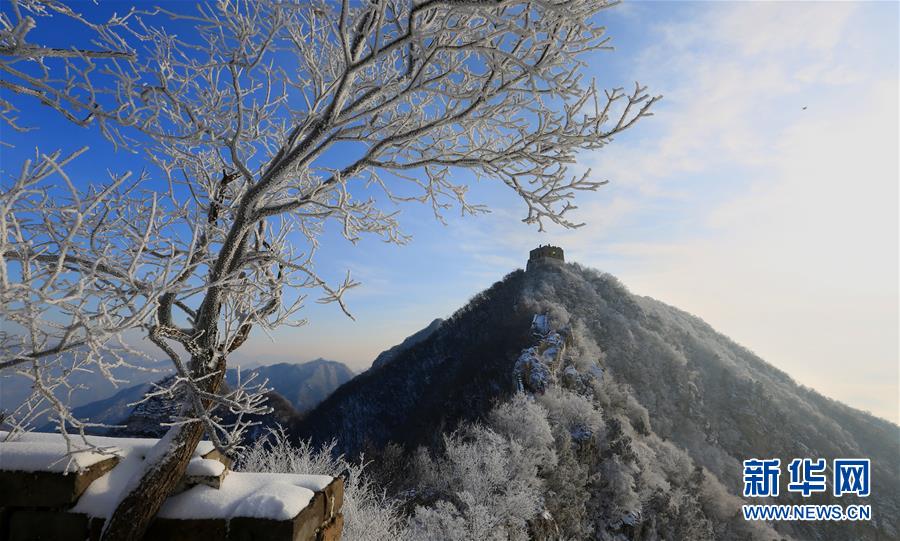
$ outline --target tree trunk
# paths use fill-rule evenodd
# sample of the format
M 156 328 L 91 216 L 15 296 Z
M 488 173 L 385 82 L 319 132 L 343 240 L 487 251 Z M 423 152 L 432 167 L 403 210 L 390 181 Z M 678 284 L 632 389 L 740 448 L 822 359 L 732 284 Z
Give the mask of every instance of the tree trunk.
M 169 429 L 175 432 L 174 437 L 166 437 L 159 443 L 171 446 L 158 460 L 157 464 L 149 465 L 139 483 L 126 497 L 121 500 L 105 527 L 102 536 L 103 541 L 129 541 L 142 539 L 149 525 L 166 499 L 178 485 L 184 474 L 195 449 L 203 434 L 204 428 L 201 423 L 196 422 Z M 170 443 L 165 443 L 168 438 Z
M 105 525 L 101 536 L 102 541 L 135 541 L 143 538 L 150 524 L 167 498 L 175 489 L 183 477 L 189 462 L 204 433 L 204 425 L 200 422 L 194 422 L 172 428 L 158 444 L 169 447 L 160 453 L 154 464 L 148 464 L 139 483 L 119 503 L 114 512 Z M 221 362 L 216 376 L 207 379 L 209 392 L 216 392 L 224 379 L 225 363 Z

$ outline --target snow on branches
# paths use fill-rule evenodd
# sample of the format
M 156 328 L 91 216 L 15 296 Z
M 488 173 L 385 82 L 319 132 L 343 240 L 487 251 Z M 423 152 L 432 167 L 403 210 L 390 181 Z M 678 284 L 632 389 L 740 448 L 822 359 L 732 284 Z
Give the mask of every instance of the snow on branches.
M 204 430 L 225 450 L 233 450 L 245 416 L 261 413 L 260 389 L 221 390 L 228 357 L 256 330 L 304 322 L 296 317 L 309 289 L 321 291 L 319 302 L 335 303 L 349 315 L 343 294 L 358 284 L 349 276 L 332 286 L 314 270 L 315 253 L 326 224 L 333 221 L 352 243 L 367 234 L 403 244 L 396 203 L 419 202 L 430 206 L 439 220 L 452 207 L 465 214 L 487 210 L 466 198 L 468 178 L 502 181 L 525 203 L 527 223 L 578 226 L 568 218 L 576 192 L 597 189 L 603 182 L 570 171 L 579 151 L 601 148 L 650 112 L 655 101 L 642 86 L 604 91 L 582 81 L 585 54 L 609 47 L 597 14 L 612 3 L 592 0 L 507 1 L 313 1 L 237 0 L 133 10 L 98 23 L 55 0 L 12 0 L 0 10 L 0 84 L 6 91 L 0 120 L 15 128 L 30 129 L 18 115 L 24 103 L 47 105 L 78 126 L 95 126 L 115 147 L 134 152 L 142 175 L 116 174 L 97 184 L 67 178 L 66 165 L 84 151 L 39 153 L 15 177 L 5 178 L 0 198 L 0 271 L 3 321 L 12 323 L 0 338 L 0 369 L 17 371 L 35 382 L 32 397 L 6 421 L 21 430 L 44 409 L 51 410 L 60 428 L 83 430 L 91 424 L 74 418 L 61 394 L 72 371 L 93 370 L 108 375 L 135 354 L 129 337 L 144 335 L 174 366 L 173 388 L 157 390 L 165 396 L 185 396 L 180 438 L 163 460 L 186 461 L 178 445 L 194 445 Z M 83 25 L 91 36 L 85 44 L 41 44 L 34 29 L 57 20 Z M 211 410 L 226 408 L 240 421 L 226 428 Z M 133 536 L 148 521 L 114 518 L 111 530 L 135 522 Z M 154 505 L 136 507 L 152 515 Z

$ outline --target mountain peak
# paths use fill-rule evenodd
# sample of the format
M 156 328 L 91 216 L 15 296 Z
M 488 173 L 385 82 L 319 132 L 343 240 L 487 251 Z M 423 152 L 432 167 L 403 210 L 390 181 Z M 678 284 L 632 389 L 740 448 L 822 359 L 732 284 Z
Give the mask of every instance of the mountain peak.
M 633 295 L 615 277 L 554 257 L 537 257 L 526 273 L 518 269 L 476 296 L 423 339 L 396 353 L 392 360 L 349 381 L 293 428 L 294 436 L 320 443 L 338 440 L 336 451 L 351 456 L 380 449 L 393 441 L 410 450 L 420 445 L 435 449 L 443 445 L 443 435 L 465 425 L 485 422 L 492 408 L 523 392 L 533 394 L 569 415 L 603 419 L 589 434 L 600 448 L 596 460 L 642 461 L 641 469 L 622 475 L 644 477 L 621 481 L 639 487 L 652 475 L 679 484 L 661 464 L 676 459 L 704 469 L 735 506 L 741 502 L 741 462 L 754 457 L 870 458 L 874 476 L 886 487 L 896 487 L 900 478 L 895 458 L 900 455 L 900 430 L 896 425 L 849 407 L 796 384 L 790 377 L 690 314 L 650 298 Z M 888 489 L 869 498 L 877 509 L 900 509 L 897 495 Z M 822 533 L 808 524 L 784 524 L 778 530 L 790 536 L 806 538 Z M 868 538 L 896 535 L 896 516 L 890 516 Z M 844 524 L 828 524 L 830 538 L 847 538 Z M 573 425 L 572 439 L 586 432 Z

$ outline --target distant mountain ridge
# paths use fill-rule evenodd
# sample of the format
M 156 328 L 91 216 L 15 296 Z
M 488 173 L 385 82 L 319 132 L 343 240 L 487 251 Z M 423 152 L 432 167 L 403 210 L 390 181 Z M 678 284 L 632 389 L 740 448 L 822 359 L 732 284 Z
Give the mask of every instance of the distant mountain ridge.
M 246 373 L 257 373 L 259 378 L 268 380 L 268 386 L 287 400 L 298 412 L 303 413 L 312 409 L 339 387 L 354 377 L 354 372 L 342 363 L 321 358 L 301 363 L 280 363 L 241 370 Z M 235 385 L 237 370 L 231 368 L 226 374 L 226 383 Z
M 134 408 L 133 404 L 142 399 L 153 387 L 152 382 L 144 382 L 121 390 L 107 398 L 99 400 L 77 407 L 72 410 L 74 417 L 91 422 L 112 425 L 119 424 L 128 418 Z M 55 430 L 55 426 L 49 425 L 42 430 L 47 431 Z M 100 429 L 97 433 L 105 433 L 106 429 Z
M 117 437 L 145 437 L 160 438 L 167 432 L 171 423 L 176 420 L 184 401 L 184 394 L 176 395 L 175 399 L 153 397 L 136 405 L 125 418 L 115 423 L 119 425 L 97 433 L 103 435 Z M 268 434 L 270 430 L 283 426 L 288 426 L 298 418 L 299 414 L 289 401 L 275 391 L 266 392 L 267 400 L 266 404 L 271 410 L 269 414 L 248 416 L 244 418 L 255 423 L 244 435 L 245 442 L 250 443 Z M 227 425 L 234 422 L 235 415 L 227 411 L 216 411 L 215 413 L 223 418 L 223 424 Z M 172 375 L 159 383 L 163 388 L 171 383 Z M 226 381 L 225 388 L 230 385 Z
M 269 393 L 269 404 L 274 410 L 272 418 L 285 425 L 295 422 L 295 418 L 317 405 L 336 389 L 353 377 L 353 372 L 342 363 L 323 359 L 317 359 L 304 363 L 281 363 L 242 370 L 243 375 L 257 373 L 257 382 L 268 380 L 267 386 L 274 392 Z M 169 420 L 174 413 L 171 409 L 172 403 L 159 400 L 152 400 L 134 407 L 153 387 L 153 382 L 145 382 L 121 390 L 109 397 L 74 408 L 73 413 L 77 418 L 96 423 L 125 426 L 111 431 L 101 428 L 90 432 L 124 436 L 158 436 L 166 427 L 159 427 L 159 422 Z M 228 369 L 226 376 L 226 385 L 234 386 L 237 381 L 237 369 Z M 56 430 L 54 425 L 47 425 L 41 430 L 48 431 Z
M 869 503 L 878 517 L 867 523 L 780 522 L 775 525 L 780 535 L 803 539 L 886 539 L 900 536 L 900 428 L 892 423 L 827 398 L 794 382 L 791 378 L 692 315 L 652 299 L 631 294 L 614 277 L 572 264 L 555 264 L 512 273 L 479 294 L 425 338 L 396 353 L 390 361 L 349 381 L 291 428 L 294 437 L 322 444 L 337 439 L 337 451 L 353 456 L 361 452 L 373 457 L 389 443 L 399 443 L 409 451 L 422 444 L 433 451 L 441 449 L 444 435 L 465 423 L 482 422 L 490 409 L 514 396 L 523 356 L 536 347 L 531 325 L 535 315 L 545 315 L 569 344 L 565 358 L 557 360 L 559 367 L 534 364 L 573 396 L 589 396 L 606 423 L 603 432 L 588 437 L 600 448 L 580 459 L 581 467 L 608 478 L 610 468 L 626 468 L 621 485 L 589 488 L 606 495 L 597 503 L 613 516 L 617 511 L 604 508 L 618 498 L 626 514 L 597 526 L 609 537 L 640 538 L 641 529 L 660 528 L 678 508 L 666 503 L 677 494 L 700 491 L 702 473 L 684 477 L 664 462 L 673 454 L 705 471 L 738 502 L 742 485 L 742 460 L 753 458 L 780 458 L 785 466 L 792 458 L 871 458 L 874 493 L 867 499 L 844 499 L 838 503 Z M 708 538 L 720 538 L 728 527 L 708 517 Z M 788 496 L 790 503 L 836 503 L 827 495 L 803 498 Z M 656 494 L 647 483 L 662 483 Z M 758 531 L 747 538 L 767 538 Z
M 109 398 L 121 391 L 122 387 L 111 383 L 107 377 L 95 369 L 90 371 L 78 370 L 71 373 L 67 380 L 72 392 L 66 392 L 64 398 L 71 407 L 79 407 L 95 402 L 100 398 Z M 148 359 L 120 352 L 128 364 L 110 369 L 116 380 L 130 382 L 131 386 L 158 380 L 170 365 L 166 362 Z M 32 389 L 32 381 L 26 377 L 15 372 L 0 374 L 0 410 L 12 411 L 27 399 Z M 63 361 L 58 364 L 62 367 L 71 366 L 73 353 L 67 352 L 62 354 Z

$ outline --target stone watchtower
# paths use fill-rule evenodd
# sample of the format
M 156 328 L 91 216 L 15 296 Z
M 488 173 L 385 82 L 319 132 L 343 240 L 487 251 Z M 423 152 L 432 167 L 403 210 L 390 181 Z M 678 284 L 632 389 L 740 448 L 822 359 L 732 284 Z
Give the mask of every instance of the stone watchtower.
M 530 270 L 536 265 L 546 263 L 562 263 L 565 261 L 564 256 L 564 252 L 562 248 L 547 244 L 549 245 L 542 245 L 530 251 L 529 255 L 529 259 L 527 263 L 526 270 Z

